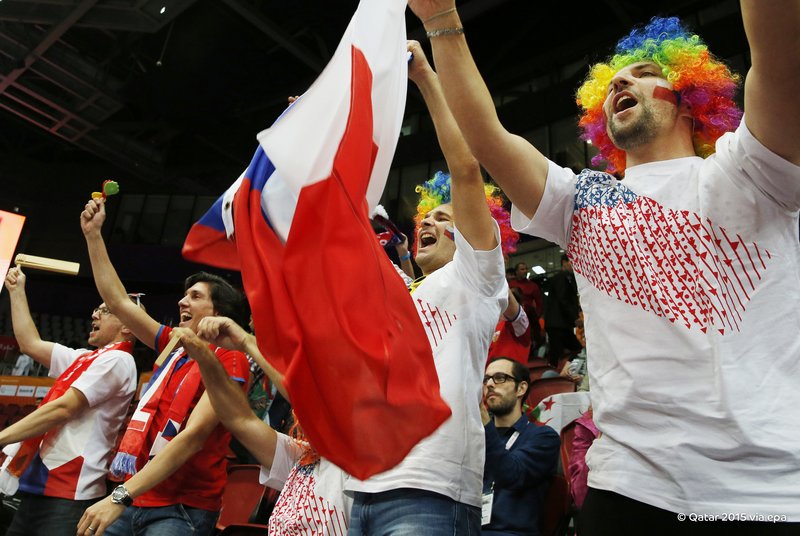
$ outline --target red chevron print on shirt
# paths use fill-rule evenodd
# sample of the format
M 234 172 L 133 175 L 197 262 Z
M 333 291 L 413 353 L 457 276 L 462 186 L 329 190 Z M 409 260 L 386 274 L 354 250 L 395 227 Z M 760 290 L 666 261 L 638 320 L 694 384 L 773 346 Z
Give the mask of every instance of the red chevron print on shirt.
M 677 323 L 706 332 L 716 328 L 723 336 L 727 330 L 739 331 L 744 311 L 772 258 L 770 252 L 754 243 L 747 243 L 739 236 L 690 211 L 669 209 L 649 198 L 637 195 L 608 175 L 595 172 L 586 172 L 579 177 L 568 251 L 575 271 L 588 279 L 594 287 L 619 300 Z
M 415 304 L 430 342 L 432 348 L 436 348 L 452 325 L 457 319 L 456 314 L 451 314 L 419 298 L 415 298 Z

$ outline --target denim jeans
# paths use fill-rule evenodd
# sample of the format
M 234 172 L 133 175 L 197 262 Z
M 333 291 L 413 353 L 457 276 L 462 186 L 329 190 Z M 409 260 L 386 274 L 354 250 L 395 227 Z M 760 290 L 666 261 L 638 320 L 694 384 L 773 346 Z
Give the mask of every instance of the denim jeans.
M 348 536 L 480 536 L 480 508 L 455 501 L 443 495 L 429 491 L 413 489 L 399 489 L 380 493 L 355 493 Z
M 74 536 L 77 531 L 78 522 L 86 509 L 99 499 L 87 500 L 72 500 L 25 493 L 20 491 L 15 495 L 21 499 L 21 503 L 6 533 L 7 536 Z
M 133 506 L 127 507 L 121 517 L 106 529 L 104 534 L 108 536 L 182 536 L 190 534 L 197 536 L 207 536 L 213 533 L 219 512 L 208 511 L 179 504 L 162 507 L 152 507 L 142 508 Z

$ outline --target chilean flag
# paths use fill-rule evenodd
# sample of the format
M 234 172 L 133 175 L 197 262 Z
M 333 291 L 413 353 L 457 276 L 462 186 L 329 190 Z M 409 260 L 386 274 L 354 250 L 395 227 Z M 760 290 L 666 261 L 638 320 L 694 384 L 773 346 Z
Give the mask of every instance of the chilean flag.
M 406 0 L 362 0 L 331 62 L 308 91 L 269 128 L 258 135 L 259 146 L 247 170 L 190 231 L 183 249 L 186 259 L 240 271 L 252 310 L 259 349 L 285 377 L 285 384 L 305 434 L 318 453 L 361 480 L 397 465 L 417 443 L 449 418 L 450 410 L 441 398 L 430 346 L 405 284 L 378 243 L 368 217 L 382 193 L 401 127 L 407 83 L 404 12 Z

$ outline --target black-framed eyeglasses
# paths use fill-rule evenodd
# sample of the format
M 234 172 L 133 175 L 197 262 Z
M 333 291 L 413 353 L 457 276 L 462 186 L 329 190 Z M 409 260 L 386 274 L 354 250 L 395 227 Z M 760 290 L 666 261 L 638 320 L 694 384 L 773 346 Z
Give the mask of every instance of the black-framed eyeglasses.
M 504 383 L 508 381 L 514 381 L 516 384 L 519 380 L 513 376 L 500 372 L 489 375 L 485 375 L 483 378 L 483 385 L 486 385 L 491 378 L 495 385 Z

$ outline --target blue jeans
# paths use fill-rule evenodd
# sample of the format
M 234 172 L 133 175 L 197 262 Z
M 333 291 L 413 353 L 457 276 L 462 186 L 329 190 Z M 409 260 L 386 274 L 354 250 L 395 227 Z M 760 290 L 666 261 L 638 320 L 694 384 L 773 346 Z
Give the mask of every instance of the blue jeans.
M 183 536 L 189 534 L 200 536 L 206 536 L 213 533 L 219 512 L 207 511 L 178 504 L 162 507 L 127 507 L 121 517 L 106 529 L 104 534 L 108 536 Z
M 443 495 L 429 491 L 413 489 L 399 489 L 380 493 L 355 493 L 348 536 L 480 536 L 480 508 L 455 501 Z
M 20 491 L 15 495 L 21 499 L 21 503 L 6 533 L 7 536 L 74 536 L 77 531 L 77 525 L 84 511 L 99 499 L 87 500 L 72 500 L 25 493 Z

